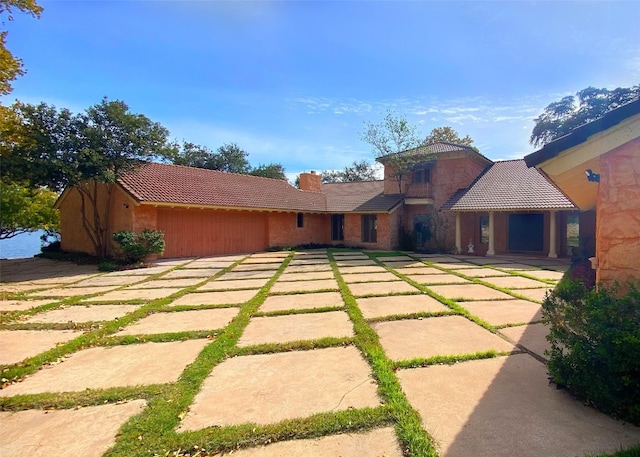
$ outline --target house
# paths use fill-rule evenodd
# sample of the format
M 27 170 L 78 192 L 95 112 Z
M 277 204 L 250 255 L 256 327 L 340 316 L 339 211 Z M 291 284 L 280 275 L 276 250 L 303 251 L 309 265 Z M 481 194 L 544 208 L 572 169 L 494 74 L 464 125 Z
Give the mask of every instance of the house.
M 596 269 L 596 280 L 601 283 L 622 282 L 640 279 L 640 99 L 606 113 L 599 119 L 583 125 L 524 158 L 526 164 L 541 171 L 563 191 L 581 210 L 580 235 L 592 242 L 587 245 L 588 254 L 595 257 L 592 263 Z
M 301 174 L 299 190 L 284 181 L 160 163 L 146 163 L 113 183 L 111 202 L 101 201 L 102 209 L 110 205 L 108 233 L 124 230 L 140 231 L 146 228 L 161 230 L 165 236 L 165 257 L 198 256 L 260 251 L 271 247 L 310 244 L 344 245 L 383 250 L 406 248 L 453 250 L 467 253 L 472 245 L 474 254 L 489 255 L 521 252 L 554 257 L 567 252 L 566 213 L 575 210 L 573 203 L 535 169 L 526 168 L 523 161 L 493 162 L 471 147 L 441 142 L 406 151 L 395 156 L 378 159 L 384 166 L 384 179 L 379 181 L 322 184 L 320 175 L 313 172 Z M 57 200 L 61 218 L 61 240 L 63 249 L 93 253 L 93 246 L 81 227 L 80 216 L 81 199 L 77 190 L 70 188 Z M 397 157 L 410 166 L 399 170 Z

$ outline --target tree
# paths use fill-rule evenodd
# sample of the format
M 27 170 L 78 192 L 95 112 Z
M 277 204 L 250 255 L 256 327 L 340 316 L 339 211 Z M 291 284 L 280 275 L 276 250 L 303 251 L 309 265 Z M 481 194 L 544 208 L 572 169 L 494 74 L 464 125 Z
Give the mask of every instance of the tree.
M 426 145 L 438 142 L 444 142 L 451 143 L 459 145 L 472 146 L 473 140 L 468 134 L 463 138 L 461 138 L 456 130 L 449 126 L 443 126 L 434 128 L 429 135 L 425 138 L 424 143 Z
M 242 149 L 235 143 L 228 143 L 221 146 L 214 152 L 207 147 L 198 145 L 188 142 L 184 142 L 181 149 L 175 155 L 172 159 L 175 164 L 208 169 L 226 172 L 246 174 L 250 172 L 251 168 L 247 159 L 248 153 Z
M 325 170 L 321 172 L 323 183 L 340 182 L 349 182 L 372 181 L 377 180 L 377 171 L 373 164 L 371 164 L 365 160 L 355 161 L 351 166 L 347 166 L 342 170 Z
M 404 116 L 395 116 L 393 112 L 388 111 L 383 121 L 377 125 L 365 121 L 365 129 L 360 138 L 373 147 L 374 158 L 391 168 L 392 172 L 388 176 L 397 180 L 399 193 L 402 193 L 402 185 L 403 177 L 412 171 L 416 164 L 425 159 L 424 155 L 417 148 L 423 143 L 419 138 L 416 127 L 410 124 Z M 415 154 L 406 152 L 415 148 Z
M 53 208 L 58 196 L 55 192 L 42 188 L 32 188 L 12 182 L 1 180 L 0 185 L 0 206 L 2 210 L 0 214 L 0 239 L 7 239 L 23 233 L 33 232 L 38 230 L 57 231 L 59 220 L 58 210 Z
M 589 87 L 580 91 L 575 96 L 567 96 L 558 101 L 550 103 L 544 110 L 542 114 L 534 120 L 535 124 L 530 139 L 530 144 L 536 147 L 541 147 L 554 140 L 569 133 L 574 129 L 582 125 L 602 117 L 605 113 L 622 105 L 640 98 L 640 84 L 629 88 L 617 88 L 612 90 Z
M 32 187 L 45 185 L 52 189 L 58 190 L 66 187 L 79 193 L 81 207 L 81 224 L 92 244 L 96 255 L 101 258 L 107 255 L 110 240 L 107 232 L 110 218 L 110 204 L 113 192 L 113 183 L 120 177 L 146 161 L 170 155 L 174 152 L 167 142 L 169 132 L 161 125 L 153 122 L 143 115 L 131 113 L 123 101 L 110 101 L 105 97 L 101 102 L 87 109 L 85 113 L 74 115 L 65 109 L 59 110 L 43 103 L 37 106 L 18 104 L 14 106 L 22 122 L 20 140 L 8 145 L 9 151 L 3 160 L 2 175 L 15 181 L 28 181 Z
M 252 168 L 249 174 L 256 176 L 275 179 L 282 180 L 287 180 L 284 167 L 280 164 L 274 163 L 268 164 L 261 164 L 257 166 L 259 167 Z
M 215 153 L 205 146 L 198 145 L 190 142 L 184 141 L 181 148 L 176 147 L 175 155 L 171 159 L 174 164 L 200 168 L 213 169 L 217 166 Z
M 24 74 L 23 65 L 22 61 L 11 53 L 6 47 L 6 40 L 8 33 L 7 31 L 0 31 L 0 96 L 8 94 L 12 91 L 11 81 Z M 0 16 L 6 14 L 9 21 L 13 21 L 13 15 L 12 10 L 16 9 L 33 17 L 39 18 L 43 8 L 37 4 L 34 0 L 0 0 Z M 4 19 L 1 23 L 4 24 Z

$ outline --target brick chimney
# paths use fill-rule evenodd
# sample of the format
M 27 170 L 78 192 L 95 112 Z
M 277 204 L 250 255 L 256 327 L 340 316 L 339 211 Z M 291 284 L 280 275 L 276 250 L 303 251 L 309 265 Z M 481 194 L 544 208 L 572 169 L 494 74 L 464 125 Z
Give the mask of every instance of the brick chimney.
M 321 176 L 317 174 L 314 170 L 309 173 L 301 173 L 299 177 L 299 188 L 302 190 L 314 192 L 322 192 Z

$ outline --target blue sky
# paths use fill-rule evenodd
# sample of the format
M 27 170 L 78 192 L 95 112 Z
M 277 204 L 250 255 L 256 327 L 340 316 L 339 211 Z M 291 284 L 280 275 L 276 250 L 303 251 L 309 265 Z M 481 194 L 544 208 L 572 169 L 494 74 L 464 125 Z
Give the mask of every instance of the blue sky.
M 103 96 L 126 101 L 133 112 L 141 113 L 169 128 L 172 139 L 195 142 L 213 148 L 232 141 L 248 151 L 251 164 L 281 162 L 290 176 L 303 171 L 341 168 L 356 160 L 373 158 L 371 147 L 359 139 L 365 122 L 379 122 L 389 109 L 406 116 L 425 136 L 435 127 L 450 125 L 462 135 L 470 134 L 481 152 L 493 160 L 519 158 L 534 150 L 528 143 L 534 118 L 551 102 L 589 86 L 612 88 L 640 84 L 640 1 L 531 2 L 527 1 L 347 1 L 194 1 L 55 1 L 41 1 L 44 11 L 39 21 L 20 14 L 4 25 L 9 30 L 8 47 L 23 60 L 28 73 L 14 83 L 14 92 L 2 100 L 6 105 L 16 98 L 33 104 L 42 101 L 79 112 L 100 101 Z

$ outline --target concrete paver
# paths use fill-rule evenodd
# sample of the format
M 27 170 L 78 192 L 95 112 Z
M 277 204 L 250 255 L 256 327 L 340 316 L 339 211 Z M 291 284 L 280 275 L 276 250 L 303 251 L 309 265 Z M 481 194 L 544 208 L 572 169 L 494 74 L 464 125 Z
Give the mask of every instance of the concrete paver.
M 545 355 L 545 350 L 550 350 L 551 346 L 549 342 L 546 340 L 549 330 L 547 326 L 541 323 L 533 324 L 512 327 L 502 328 L 499 332 L 514 341 L 528 350 L 545 359 L 549 359 L 547 355 Z
M 125 289 L 112 291 L 105 294 L 87 299 L 87 301 L 98 302 L 113 302 L 133 300 L 152 300 L 169 297 L 175 293 L 179 292 L 182 288 L 160 288 L 156 289 Z
M 459 304 L 466 309 L 473 315 L 479 317 L 490 324 L 495 326 L 508 324 L 523 323 L 527 323 L 533 321 L 537 321 L 541 319 L 541 305 L 525 300 L 513 299 L 515 300 L 485 301 L 474 301 L 460 302 Z
M 97 276 L 69 285 L 69 287 L 77 288 L 80 287 L 107 286 L 124 286 L 132 284 L 141 281 L 145 279 L 144 277 L 136 276 Z
M 427 254 L 417 254 L 414 256 L 420 258 L 424 261 L 432 263 L 458 263 L 459 259 L 455 257 L 439 255 Z
M 404 281 L 395 281 L 391 282 L 375 282 L 351 284 L 348 286 L 354 296 L 377 295 L 383 295 L 391 293 L 404 293 L 419 292 L 419 290 Z
M 379 266 L 367 265 L 362 266 L 348 266 L 338 267 L 341 274 L 369 273 L 379 273 L 388 271 L 383 267 Z
M 640 428 L 626 426 L 574 400 L 566 393 L 549 384 L 545 366 L 527 354 L 517 354 L 506 357 L 470 361 L 452 365 L 440 365 L 397 371 L 400 382 L 410 402 L 419 412 L 427 430 L 439 444 L 440 455 L 448 457 L 486 456 L 507 457 L 537 457 L 541 456 L 572 457 L 578 455 L 591 455 L 618 450 L 621 446 L 628 447 L 640 442 Z
M 227 325 L 239 312 L 239 308 L 221 308 L 219 309 L 195 310 L 152 314 L 132 324 L 115 334 L 114 336 L 170 333 L 192 331 L 200 331 L 218 329 Z
M 316 265 L 321 264 L 319 265 L 329 264 L 329 261 L 327 257 L 320 258 L 317 257 L 313 258 L 295 258 L 289 262 L 289 266 L 302 265 Z
M 271 457 L 294 456 L 317 457 L 402 457 L 393 427 L 387 427 L 361 433 L 353 433 L 327 436 L 315 439 L 306 439 L 281 442 L 261 447 L 242 450 L 232 453 L 236 457 Z
M 389 272 L 383 272 L 381 273 L 366 273 L 344 274 L 342 276 L 344 281 L 349 284 L 353 283 L 368 282 L 393 281 L 400 281 L 401 279 L 395 275 Z
M 336 279 L 326 279 L 324 280 L 303 281 L 285 282 L 278 282 L 274 284 L 270 291 L 274 293 L 303 292 L 309 292 L 319 290 L 339 289 Z
M 445 274 L 445 272 L 436 268 L 428 267 L 421 263 L 422 267 L 413 266 L 397 268 L 394 267 L 395 271 L 402 274 L 409 275 L 438 275 Z
M 258 289 L 263 287 L 268 282 L 269 278 L 255 279 L 224 280 L 224 276 L 220 278 L 209 282 L 201 286 L 196 290 L 201 291 L 217 291 L 228 290 L 251 289 Z
M 49 300 L 0 300 L 0 311 L 23 311 L 55 302 L 55 300 L 47 299 Z
M 421 284 L 461 284 L 470 283 L 470 281 L 466 279 L 456 275 L 450 274 L 426 275 L 416 275 L 410 274 L 406 276 L 412 280 L 417 282 Z
M 481 278 L 499 276 L 509 276 L 509 273 L 490 268 L 474 268 L 470 269 L 465 269 L 462 271 L 460 273 L 470 277 Z
M 423 312 L 436 312 L 449 310 L 449 308 L 431 297 L 426 295 L 397 295 L 399 296 L 380 297 L 358 298 L 357 303 L 362 312 L 363 316 L 367 319 L 392 315 L 409 314 Z
M 312 272 L 327 271 L 331 271 L 331 264 L 315 264 L 313 265 L 299 265 L 289 266 L 285 269 L 284 273 L 299 273 Z
M 358 266 L 377 265 L 375 261 L 371 259 L 367 258 L 360 259 L 336 259 L 336 264 L 338 267 L 353 266 Z
M 477 268 L 477 265 L 465 262 L 455 261 L 457 262 L 433 262 L 433 266 L 440 268 L 456 270 L 460 270 L 467 269 Z
M 543 282 L 519 276 L 511 275 L 508 276 L 485 278 L 483 280 L 496 286 L 511 289 L 540 288 L 541 287 L 549 288 L 549 285 Z
M 278 257 L 267 257 L 253 256 L 243 260 L 242 265 L 253 264 L 272 264 L 276 269 L 282 262 L 284 258 Z
M 483 300 L 510 299 L 514 297 L 497 290 L 482 285 L 474 284 L 466 284 L 462 285 L 435 285 L 427 287 L 434 292 L 446 298 L 456 300 L 456 299 L 469 300 Z
M 0 333 L 0 364 L 2 365 L 18 363 L 26 359 L 51 349 L 57 345 L 73 339 L 81 335 L 83 333 L 70 330 L 49 330 L 45 331 L 27 330 L 2 330 Z
M 558 281 L 564 276 L 564 272 L 560 271 L 542 270 L 528 270 L 523 272 L 524 274 L 540 279 L 544 279 Z
M 106 292 L 112 290 L 118 286 L 95 286 L 93 287 L 77 287 L 57 288 L 49 289 L 37 292 L 33 292 L 28 295 L 31 297 L 68 297 L 84 295 L 88 295 Z
M 139 344 L 109 347 L 98 347 L 82 350 L 71 355 L 62 363 L 37 372 L 18 383 L 11 385 L 0 391 L 0 397 L 47 392 L 67 392 L 123 386 L 148 385 L 175 382 L 186 366 L 193 361 L 209 340 L 205 339 L 183 341 Z
M 258 289 L 253 290 L 244 290 L 220 292 L 210 292 L 192 293 L 184 295 L 171 303 L 171 306 L 181 305 L 190 306 L 206 305 L 241 304 L 250 300 L 258 293 Z
M 162 276 L 162 279 L 194 278 L 202 278 L 209 277 L 213 276 L 222 270 L 218 268 L 186 268 L 184 269 L 180 269 L 174 270 Z
M 334 278 L 334 273 L 330 270 L 326 270 L 328 271 L 324 271 L 301 273 L 291 273 L 285 272 L 279 276 L 278 280 L 283 282 L 288 281 L 304 281 L 324 279 L 330 279 Z
M 378 260 L 384 263 L 405 262 L 414 262 L 416 261 L 412 258 L 408 256 L 381 256 L 377 258 Z
M 389 357 L 394 360 L 402 360 L 420 357 L 426 358 L 434 356 L 461 355 L 490 350 L 503 351 L 510 351 L 516 349 L 513 345 L 483 328 L 460 316 L 445 316 L 439 317 L 373 323 L 372 327 L 380 337 L 380 342 Z
M 340 411 L 352 408 L 377 407 L 380 403 L 375 382 L 372 378 L 369 366 L 354 346 L 235 357 L 226 360 L 215 367 L 206 379 L 180 426 L 179 431 L 199 430 L 206 427 L 239 424 L 250 422 L 261 424 L 276 423 L 283 420 L 304 417 L 321 412 Z M 256 376 L 246 376 L 253 372 Z
M 138 309 L 140 305 L 95 305 L 91 306 L 83 305 L 75 305 L 43 312 L 29 318 L 24 322 L 31 323 L 61 323 L 74 322 L 78 323 L 87 322 L 94 322 L 112 320 L 123 316 Z
M 231 266 L 235 261 L 220 261 L 200 260 L 196 260 L 188 265 L 189 269 L 216 269 L 220 270 Z
M 134 400 L 126 403 L 84 407 L 79 409 L 46 411 L 42 410 L 28 410 L 16 412 L 0 412 L 0 421 L 2 425 L 2 433 L 0 433 L 0 455 L 7 456 L 49 457 L 59 455 L 71 455 L 87 457 L 100 457 L 114 444 L 120 427 L 130 418 L 143 410 L 146 404 L 145 400 Z
M 170 288 L 182 288 L 189 287 L 204 281 L 204 279 L 200 277 L 196 277 L 194 278 L 188 278 L 166 279 L 158 279 L 145 282 L 133 285 L 127 289 L 147 289 Z
M 345 305 L 339 292 L 317 292 L 315 293 L 309 293 L 286 295 L 281 295 L 269 296 L 260 307 L 258 311 L 265 312 L 269 312 L 293 309 L 297 310 L 302 309 L 307 309 L 327 307 L 341 307 Z
M 554 288 L 538 288 L 534 289 L 521 289 L 514 291 L 518 294 L 524 296 L 533 301 L 542 303 L 548 291 L 550 291 Z
M 257 270 L 259 271 L 230 271 L 223 274 L 220 278 L 226 280 L 249 279 L 270 278 L 274 275 L 275 271 Z
M 270 271 L 274 273 L 277 271 L 281 264 L 265 263 L 250 264 L 245 263 L 241 263 L 233 268 L 232 271 L 236 272 L 239 271 Z
M 295 341 L 320 339 L 326 337 L 350 337 L 354 335 L 352 322 L 344 311 L 326 312 L 252 318 L 236 345 L 240 347 L 271 343 L 286 343 Z

